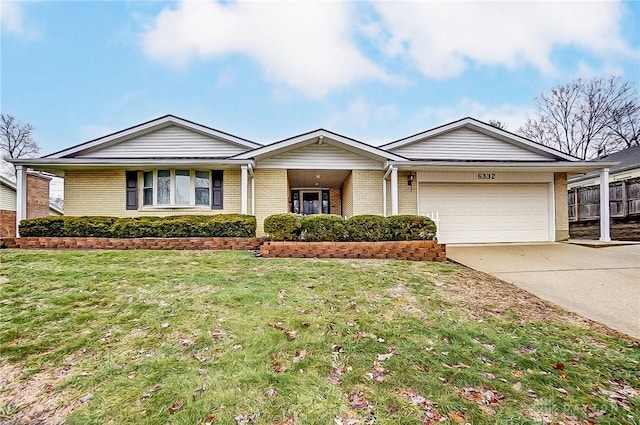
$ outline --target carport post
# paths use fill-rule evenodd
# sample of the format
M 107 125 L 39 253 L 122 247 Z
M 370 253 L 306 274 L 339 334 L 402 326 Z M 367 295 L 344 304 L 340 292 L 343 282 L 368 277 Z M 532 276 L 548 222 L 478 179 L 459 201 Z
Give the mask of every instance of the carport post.
M 391 215 L 399 215 L 398 200 L 398 169 L 394 167 L 391 170 L 391 207 L 392 211 Z
M 242 165 L 241 168 L 241 214 L 247 214 L 248 210 L 247 204 L 248 188 L 248 165 Z
M 16 237 L 20 237 L 19 230 L 19 225 L 22 220 L 27 218 L 27 180 L 27 167 L 23 165 L 16 165 L 15 167 L 17 176 L 16 183 L 16 226 L 15 233 Z
M 609 186 L 609 168 L 605 168 L 600 171 L 600 241 L 611 241 L 610 234 L 610 229 Z

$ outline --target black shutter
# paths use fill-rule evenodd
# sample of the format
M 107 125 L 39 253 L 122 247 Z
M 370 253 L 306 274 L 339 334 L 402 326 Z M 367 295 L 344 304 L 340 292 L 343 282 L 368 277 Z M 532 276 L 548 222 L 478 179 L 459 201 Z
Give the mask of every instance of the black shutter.
M 138 185 L 138 171 L 126 171 L 126 210 L 138 210 L 138 193 L 137 189 Z
M 212 187 L 211 208 L 215 210 L 219 210 L 223 209 L 223 171 L 219 170 L 213 170 L 212 173 Z

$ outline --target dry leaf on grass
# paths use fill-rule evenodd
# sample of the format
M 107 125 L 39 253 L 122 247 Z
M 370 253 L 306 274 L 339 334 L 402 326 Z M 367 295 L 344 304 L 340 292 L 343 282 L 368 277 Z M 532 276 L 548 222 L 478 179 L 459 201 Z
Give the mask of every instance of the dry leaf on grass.
M 172 413 L 176 412 L 180 410 L 184 407 L 185 403 L 184 401 L 176 401 L 178 402 L 174 402 L 169 408 L 170 413 Z
M 380 363 L 376 362 L 374 362 L 372 371 L 367 373 L 366 376 L 370 379 L 377 382 L 382 382 L 386 379 L 386 375 L 385 374 L 386 370 Z
M 307 355 L 307 351 L 303 349 L 303 350 L 296 351 L 294 357 L 293 362 L 296 363 L 301 361 L 305 359 Z
M 366 410 L 370 409 L 371 405 L 369 401 L 365 398 L 362 392 L 354 392 L 348 395 L 348 399 L 352 408 L 356 410 Z

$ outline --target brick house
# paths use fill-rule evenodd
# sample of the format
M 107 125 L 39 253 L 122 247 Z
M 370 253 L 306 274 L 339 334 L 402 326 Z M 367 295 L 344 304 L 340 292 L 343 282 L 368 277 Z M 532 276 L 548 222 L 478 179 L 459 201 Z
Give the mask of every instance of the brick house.
M 26 197 L 26 218 L 35 218 L 50 215 L 63 215 L 63 211 L 49 203 L 49 185 L 51 178 L 45 176 L 40 174 L 31 173 L 27 173 L 26 180 L 27 184 Z M 0 237 L 16 237 L 16 210 L 17 202 L 16 189 L 16 184 L 5 178 L 0 175 Z
M 602 172 L 610 163 L 588 163 L 472 118 L 465 118 L 378 147 L 322 129 L 263 145 L 174 116 L 169 115 L 36 159 L 11 160 L 18 170 L 18 193 L 26 168 L 48 172 L 65 178 L 65 216 L 95 215 L 125 217 L 170 215 L 236 213 L 256 215 L 259 234 L 263 234 L 263 221 L 268 215 L 280 213 L 359 215 L 439 214 L 439 239 L 445 243 L 535 242 L 566 240 L 568 236 L 567 176 L 592 171 Z M 20 212 L 18 220 L 27 216 Z

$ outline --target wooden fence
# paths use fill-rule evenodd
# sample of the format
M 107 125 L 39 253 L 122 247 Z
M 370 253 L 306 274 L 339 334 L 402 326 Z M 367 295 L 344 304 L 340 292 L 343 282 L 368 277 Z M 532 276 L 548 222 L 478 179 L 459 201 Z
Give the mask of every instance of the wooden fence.
M 611 217 L 616 218 L 628 217 L 640 214 L 640 179 L 635 178 L 618 182 L 612 182 L 609 186 L 609 193 L 610 201 L 609 205 Z M 584 221 L 598 219 L 600 216 L 600 186 L 588 186 L 590 187 L 576 188 L 569 190 L 568 198 L 569 208 L 569 221 Z

